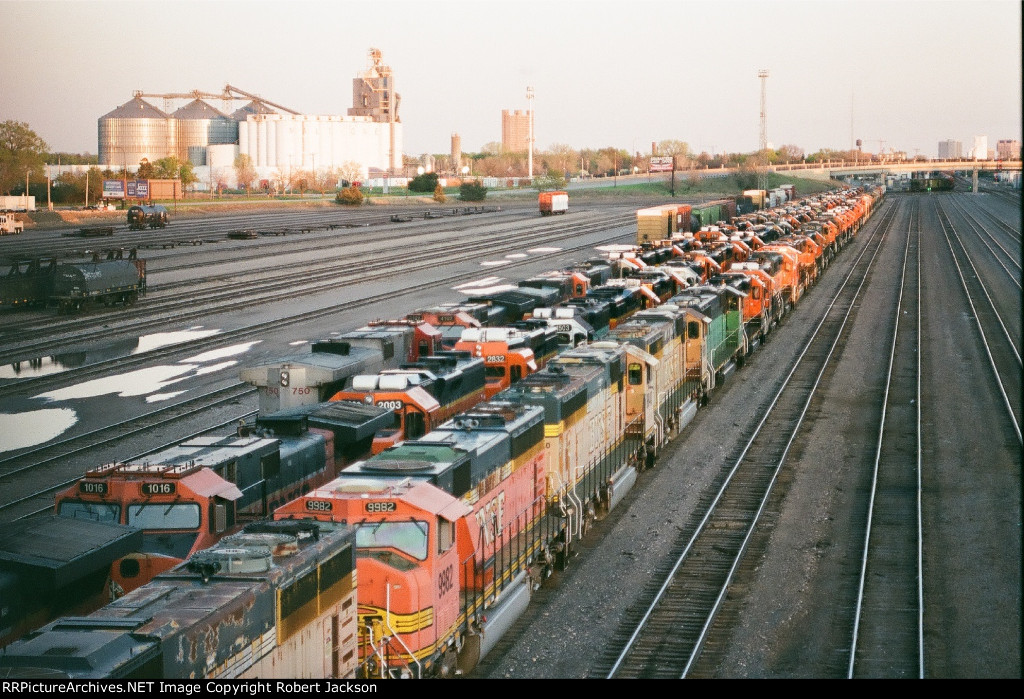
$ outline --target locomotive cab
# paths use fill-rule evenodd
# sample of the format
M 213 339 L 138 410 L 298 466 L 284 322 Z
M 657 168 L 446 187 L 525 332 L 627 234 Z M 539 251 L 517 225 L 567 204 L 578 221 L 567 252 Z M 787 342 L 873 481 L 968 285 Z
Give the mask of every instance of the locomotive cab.
M 460 564 L 456 542 L 456 524 L 473 511 L 460 500 L 427 483 L 408 479 L 397 482 L 371 478 L 340 478 L 284 506 L 275 513 L 275 519 L 309 519 L 347 522 L 356 526 L 360 673 L 367 678 L 444 676 L 454 674 L 461 638 L 457 638 L 460 607 Z
M 192 552 L 211 546 L 224 534 L 236 526 L 236 501 L 243 496 L 238 488 L 208 469 L 195 464 L 174 466 L 161 464 L 111 464 L 90 471 L 76 485 L 56 497 L 56 512 L 63 517 L 124 524 L 143 530 L 143 542 L 139 551 L 122 557 L 111 565 L 111 590 L 116 596 L 132 590 L 181 562 Z

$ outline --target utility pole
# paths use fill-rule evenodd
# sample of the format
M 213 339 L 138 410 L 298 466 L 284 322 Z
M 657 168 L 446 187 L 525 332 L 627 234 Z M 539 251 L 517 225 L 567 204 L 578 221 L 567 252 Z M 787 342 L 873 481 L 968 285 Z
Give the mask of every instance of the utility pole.
M 761 81 L 760 125 L 760 151 L 766 158 L 766 152 L 768 147 L 767 130 L 766 97 L 766 81 L 769 76 L 769 70 L 763 69 L 758 72 L 758 76 Z M 767 162 L 759 165 L 760 171 L 758 174 L 758 188 L 762 190 L 767 190 Z
M 531 180 L 532 185 L 533 171 L 533 160 L 534 138 L 533 132 L 534 124 L 534 117 L 533 106 L 534 92 L 532 86 L 528 86 L 526 95 L 528 102 L 528 176 Z
M 763 69 L 758 72 L 758 76 L 761 81 L 760 121 L 760 150 L 766 150 L 768 146 L 767 133 L 766 96 L 766 81 L 769 76 L 769 70 Z

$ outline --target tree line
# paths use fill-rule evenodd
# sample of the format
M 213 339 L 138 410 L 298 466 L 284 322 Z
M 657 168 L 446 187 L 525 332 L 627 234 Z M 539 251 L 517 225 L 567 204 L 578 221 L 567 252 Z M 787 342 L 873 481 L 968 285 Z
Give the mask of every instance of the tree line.
M 571 177 L 606 177 L 623 174 L 648 172 L 652 156 L 672 156 L 677 170 L 731 168 L 755 173 L 771 164 L 872 158 L 870 153 L 825 149 L 807 155 L 800 146 L 790 145 L 748 153 L 720 153 L 694 152 L 685 141 L 669 139 L 655 143 L 650 155 L 614 147 L 576 149 L 564 144 L 554 144 L 547 149 L 534 152 L 534 174 L 555 188 Z M 51 182 L 51 199 L 58 204 L 98 200 L 102 193 L 102 180 L 123 177 L 121 169 L 101 168 L 96 155 L 55 152 L 25 122 L 5 121 L 0 124 L 0 193 L 17 195 L 29 192 L 39 199 L 46 196 L 45 164 L 94 164 L 87 174 L 63 173 Z M 211 174 L 210 189 L 220 192 L 232 178 L 247 193 L 255 188 L 284 192 L 313 190 L 324 193 L 348 186 L 359 179 L 359 165 L 353 162 L 330 170 L 280 170 L 266 181 L 259 180 L 250 156 L 239 154 L 230 168 L 222 168 Z M 460 163 L 453 162 L 449 154 L 434 155 L 434 172 L 460 176 L 464 165 L 468 165 L 470 178 L 488 177 L 507 178 L 528 176 L 528 153 L 503 151 L 500 143 L 490 142 L 477 153 L 464 153 Z M 143 160 L 132 177 L 140 179 L 180 179 L 185 192 L 197 181 L 191 162 L 171 156 L 151 162 Z M 404 165 L 414 171 L 419 164 L 418 159 L 406 157 Z

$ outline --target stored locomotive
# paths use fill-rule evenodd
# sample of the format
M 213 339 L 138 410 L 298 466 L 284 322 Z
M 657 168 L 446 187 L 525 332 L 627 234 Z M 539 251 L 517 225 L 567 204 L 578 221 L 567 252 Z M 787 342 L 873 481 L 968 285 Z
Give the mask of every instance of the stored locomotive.
M 295 678 L 353 678 L 356 665 L 356 632 L 354 620 L 356 580 L 353 532 L 349 527 L 327 523 L 267 523 L 249 527 L 158 577 L 146 586 L 85 617 L 64 618 L 28 635 L 0 654 L 0 675 L 7 677 L 174 679 Z
M 355 460 L 331 481 L 277 508 L 274 519 L 345 523 L 355 525 L 358 610 L 354 610 L 360 677 L 445 677 L 467 672 L 492 649 L 552 570 L 566 565 L 593 522 L 618 504 L 665 447 L 793 307 L 839 249 L 856 234 L 884 190 L 869 193 L 846 191 L 796 202 L 786 208 L 721 219 L 692 231 L 679 231 L 607 266 L 636 283 L 609 286 L 597 276 L 585 298 L 568 299 L 547 308 L 602 308 L 607 329 L 583 343 L 568 342 L 545 364 L 431 431 Z M 445 309 L 474 318 L 462 321 L 479 335 L 493 318 L 505 323 L 524 308 L 517 296 L 499 310 L 500 298 Z M 283 370 L 316 398 L 347 383 L 337 372 L 312 379 L 288 361 L 255 373 L 272 379 Z M 670 295 L 662 284 L 666 277 L 676 284 Z M 14 657 L 28 651 L 14 643 Z M 202 568 L 202 552 L 192 558 Z
M 88 471 L 82 479 L 56 496 L 56 513 L 75 522 L 82 520 L 116 523 L 143 531 L 142 543 L 110 566 L 110 594 L 115 597 L 132 590 L 242 527 L 244 523 L 268 517 L 276 508 L 336 476 L 350 454 L 369 455 L 373 434 L 392 425 L 393 415 L 385 408 L 347 404 L 330 404 L 259 417 L 255 425 L 242 425 L 231 435 L 197 437 L 133 461 L 108 464 Z

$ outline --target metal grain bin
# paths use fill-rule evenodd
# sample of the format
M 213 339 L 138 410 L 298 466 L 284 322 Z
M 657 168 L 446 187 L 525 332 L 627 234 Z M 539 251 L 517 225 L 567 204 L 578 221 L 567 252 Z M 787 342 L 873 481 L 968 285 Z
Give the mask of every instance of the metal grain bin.
M 143 158 L 153 162 L 162 158 L 177 155 L 177 132 L 174 118 L 137 96 L 130 101 L 100 118 L 98 122 L 98 144 L 100 165 L 115 169 L 121 168 L 136 169 Z

